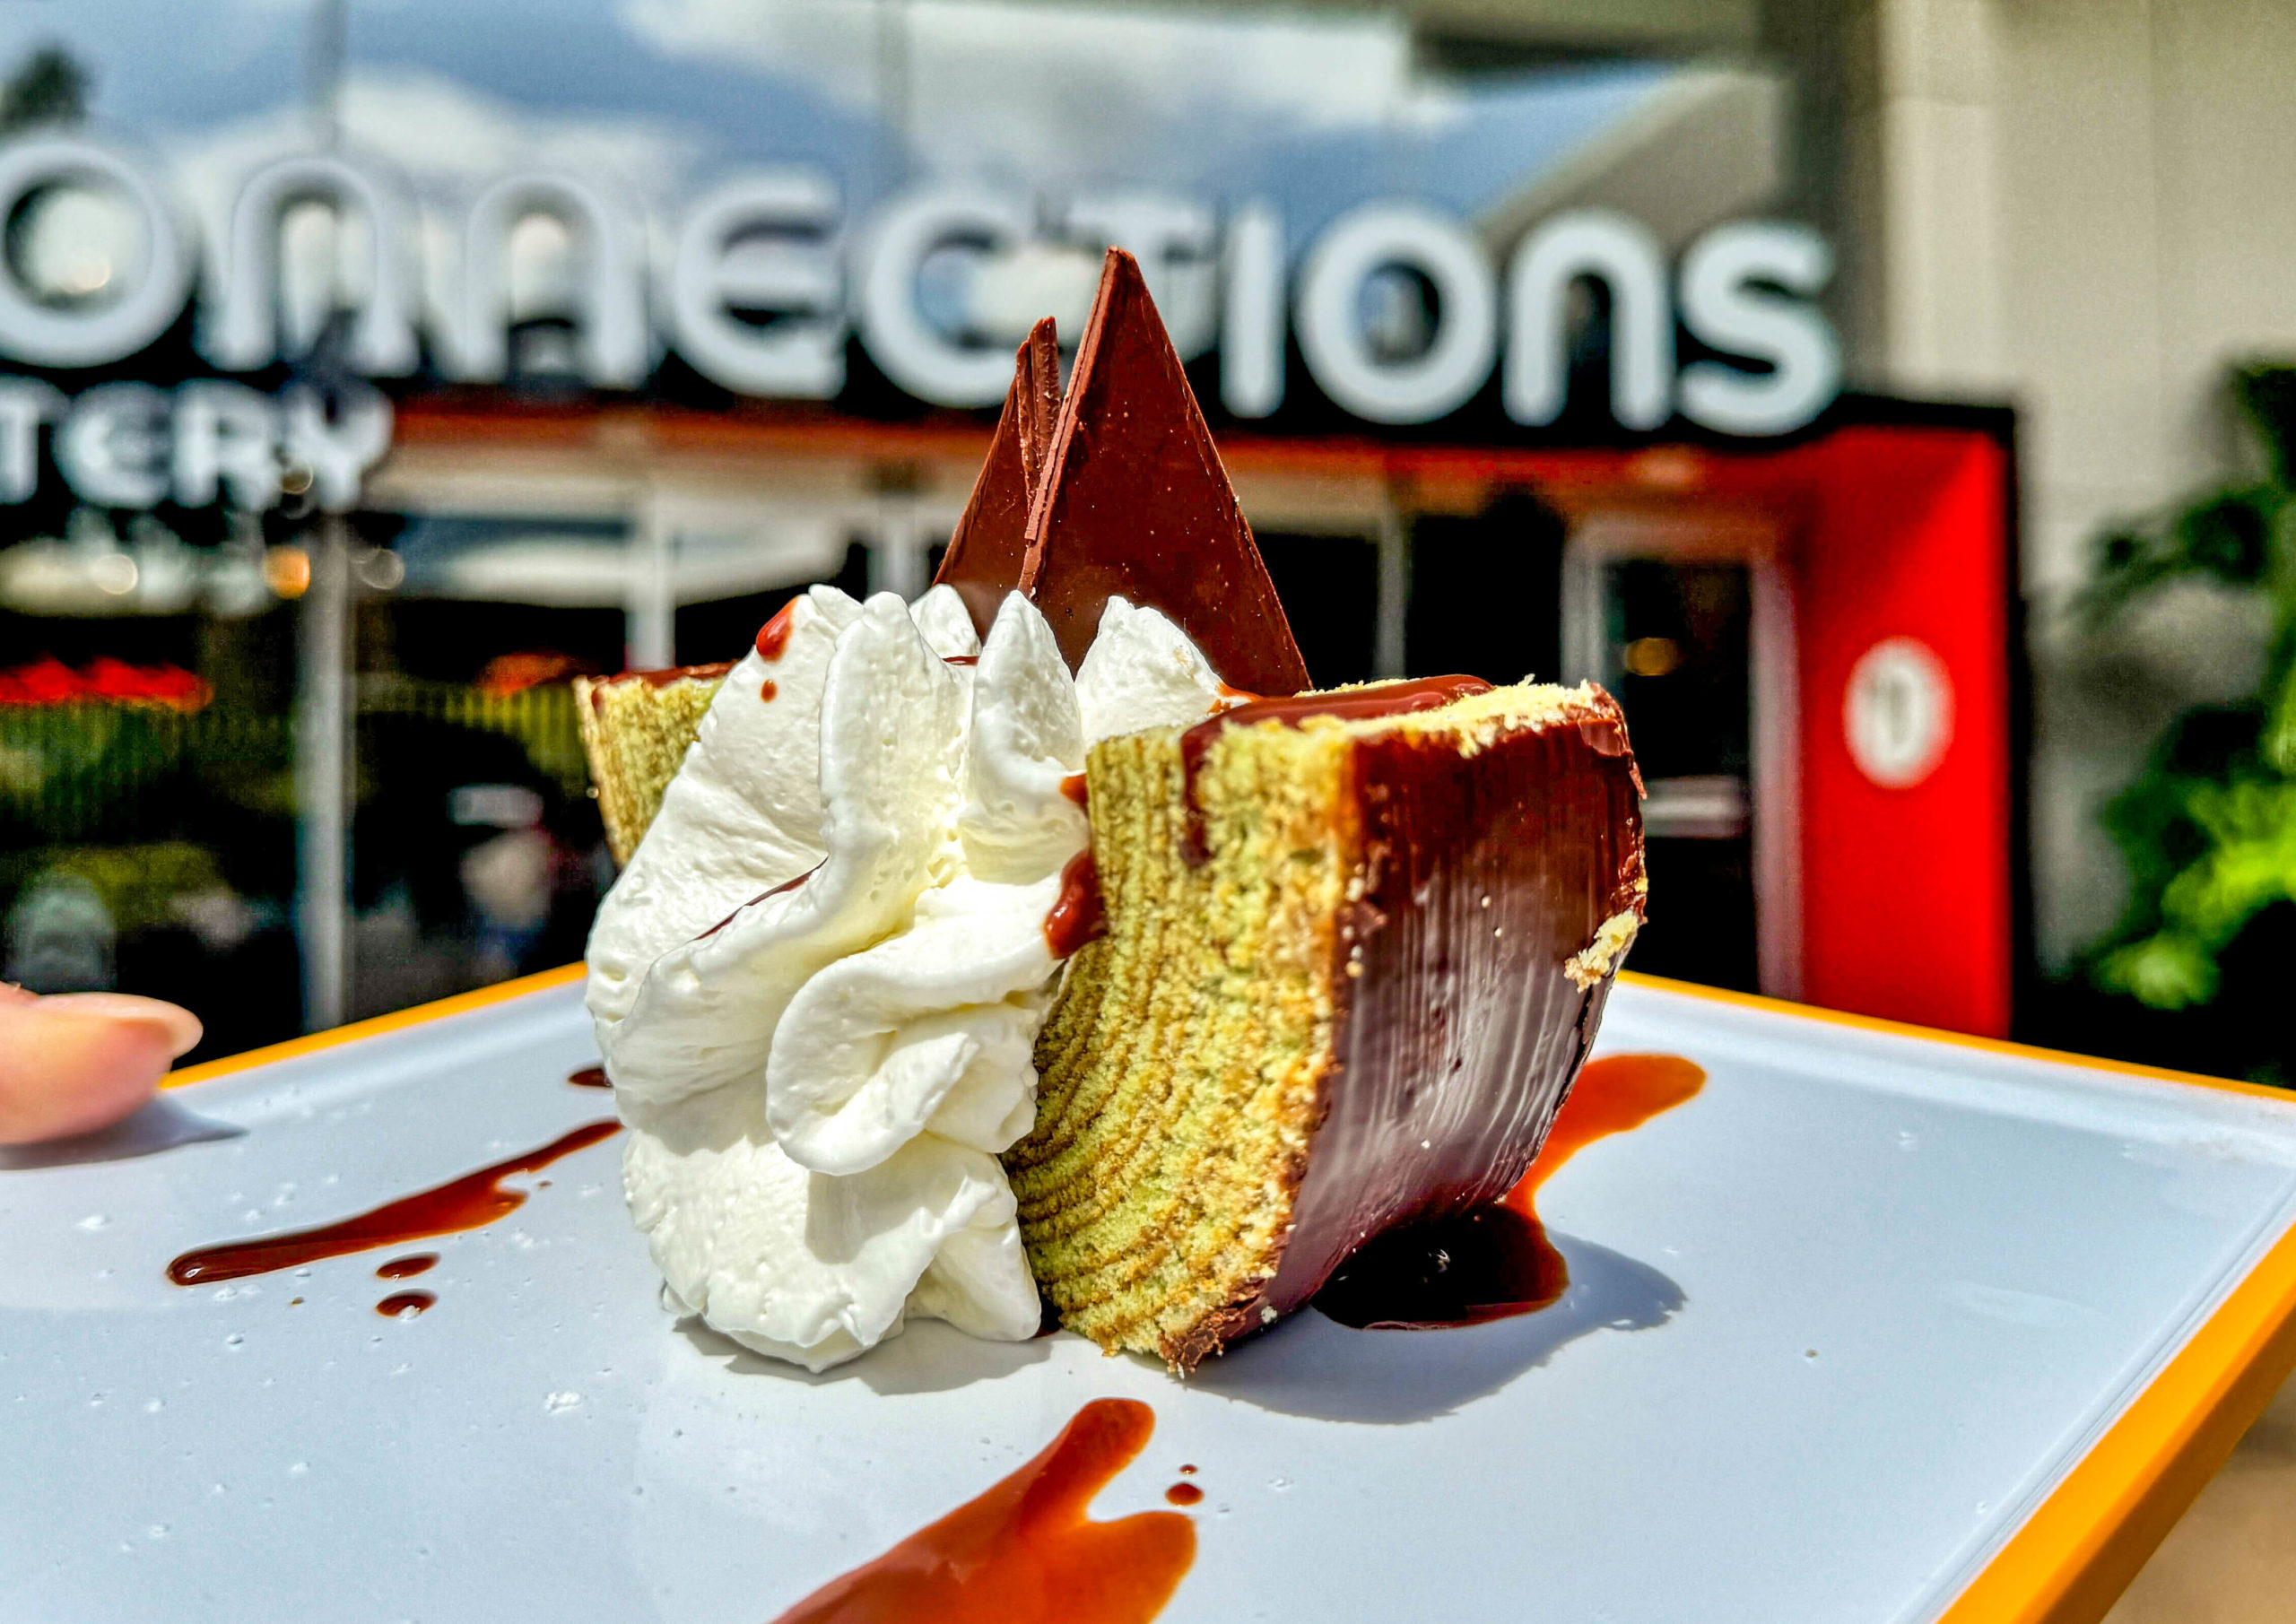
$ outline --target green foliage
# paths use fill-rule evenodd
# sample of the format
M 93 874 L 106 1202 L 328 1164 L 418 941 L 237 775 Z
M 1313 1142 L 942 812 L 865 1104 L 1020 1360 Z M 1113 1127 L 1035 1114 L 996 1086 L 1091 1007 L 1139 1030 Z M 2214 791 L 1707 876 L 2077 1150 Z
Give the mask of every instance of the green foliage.
M 176 922 L 175 902 L 184 897 L 230 892 L 230 886 L 213 853 L 184 840 L 112 847 L 64 847 L 36 849 L 0 860 L 0 878 L 16 881 L 5 888 L 12 891 L 34 876 L 57 874 L 85 880 L 100 897 L 117 930 L 124 934 Z
M 2296 366 L 2257 366 L 2235 373 L 2235 395 L 2264 452 L 2265 478 L 2218 488 L 2154 520 L 2101 538 L 2094 582 L 2082 605 L 2092 627 L 2108 623 L 2142 597 L 2173 581 L 2201 578 L 2260 595 L 2271 609 L 2271 640 L 2263 682 L 2248 705 L 2196 709 L 2177 719 L 2144 774 L 2107 809 L 2106 822 L 2130 864 L 2132 903 L 2119 927 L 2092 958 L 2092 976 L 2100 985 L 2164 1011 L 2208 1004 L 2222 990 L 2224 960 L 2247 926 L 2269 908 L 2296 901 Z
M 50 707 L 0 708 L 0 846 L 143 841 L 177 825 L 188 798 L 207 795 L 240 812 L 278 817 L 293 815 L 291 741 L 288 718 L 213 707 L 187 716 L 159 707 L 89 701 Z

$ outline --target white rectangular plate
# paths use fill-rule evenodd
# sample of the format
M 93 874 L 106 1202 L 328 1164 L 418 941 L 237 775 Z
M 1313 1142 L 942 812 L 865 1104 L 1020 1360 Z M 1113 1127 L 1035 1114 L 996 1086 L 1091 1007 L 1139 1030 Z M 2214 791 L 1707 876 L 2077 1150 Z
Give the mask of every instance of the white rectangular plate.
M 0 1618 L 57 1624 L 266 1620 L 596 1620 L 757 1624 L 990 1485 L 1100 1395 L 1144 1399 L 1159 1420 L 1147 1452 L 1099 1498 L 1099 1516 L 1157 1507 L 1182 1462 L 1200 1467 L 1199 1552 L 1167 1619 L 1904 1620 L 1940 1612 L 2296 1217 L 2296 1106 L 1621 986 L 1599 1050 L 1685 1054 L 1710 1073 L 1692 1103 L 1578 1154 L 1540 1203 L 1573 1273 L 1568 1297 L 1545 1313 L 1462 1332 L 1352 1332 L 1307 1312 L 1181 1385 L 1149 1361 L 1106 1358 L 1073 1337 L 994 1346 L 929 1324 L 824 1378 L 766 1362 L 667 1314 L 619 1196 L 618 1139 L 515 1183 L 533 1198 L 491 1227 L 437 1241 L 436 1307 L 417 1319 L 378 1318 L 377 1252 L 219 1286 L 175 1288 L 161 1271 L 189 1246 L 330 1221 L 538 1144 L 611 1107 L 563 1079 L 596 1055 L 572 985 L 254 1068 L 170 1095 L 94 1159 L 0 1151 Z

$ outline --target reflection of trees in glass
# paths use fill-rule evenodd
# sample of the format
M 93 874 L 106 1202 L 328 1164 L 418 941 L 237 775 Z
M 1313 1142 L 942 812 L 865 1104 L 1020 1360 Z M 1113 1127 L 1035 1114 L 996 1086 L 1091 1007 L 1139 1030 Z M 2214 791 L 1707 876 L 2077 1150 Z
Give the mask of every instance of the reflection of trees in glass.
M 2237 705 L 2194 708 L 2172 723 L 2144 774 L 2108 808 L 2105 821 L 2130 863 L 2135 889 L 2128 913 L 2092 960 L 2097 983 L 2158 1009 L 2179 1009 L 2216 1002 L 2248 959 L 2278 954 L 2272 943 L 2296 908 L 2296 366 L 2257 366 L 2234 375 L 2235 395 L 2266 456 L 2263 477 L 2215 489 L 2154 521 L 2102 539 L 2098 578 L 2085 605 L 2096 624 L 2114 620 L 2137 600 L 2179 579 L 2210 580 L 2260 595 L 2271 610 L 2272 637 L 2264 677 L 2256 693 Z M 2276 1080 L 2286 1081 L 2281 1064 L 2263 1061 Z
M 87 73 L 63 48 L 51 44 L 36 48 L 0 87 L 0 135 L 39 125 L 75 123 L 84 117 L 90 82 Z

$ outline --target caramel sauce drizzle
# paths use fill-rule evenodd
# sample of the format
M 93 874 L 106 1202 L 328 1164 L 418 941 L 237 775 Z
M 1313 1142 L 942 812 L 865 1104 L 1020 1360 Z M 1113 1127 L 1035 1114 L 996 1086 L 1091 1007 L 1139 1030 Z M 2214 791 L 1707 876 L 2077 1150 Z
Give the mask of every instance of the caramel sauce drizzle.
M 477 1229 L 513 1211 L 528 1199 L 526 1192 L 502 1188 L 500 1181 L 510 1175 L 535 1171 L 621 1131 L 621 1123 L 610 1118 L 580 1125 L 545 1145 L 331 1225 L 199 1248 L 185 1253 L 168 1264 L 167 1276 L 174 1283 L 186 1286 L 232 1280 L 299 1266 L 317 1261 Z
M 822 865 L 817 864 L 791 879 L 758 894 L 737 907 L 730 913 L 693 939 L 698 942 L 708 939 L 725 930 L 745 909 L 775 896 L 794 890 L 805 882 Z
M 1048 948 L 1056 959 L 1066 959 L 1089 942 L 1107 934 L 1107 919 L 1093 854 L 1088 847 L 1070 859 L 1062 870 L 1059 893 L 1042 926 Z
M 1196 1540 L 1192 1518 L 1176 1512 L 1152 1510 L 1103 1523 L 1088 1518 L 1090 1501 L 1143 1450 L 1154 1429 L 1153 1411 L 1137 1401 L 1104 1399 L 1088 1403 L 1045 1451 L 990 1489 L 871 1561 L 832 1581 L 778 1617 L 774 1624 L 1144 1624 L 1161 1612 L 1193 1562 Z
M 801 594 L 783 605 L 760 630 L 754 644 L 757 652 L 769 661 L 777 661 L 784 652 L 794 630 L 794 610 L 804 595 Z

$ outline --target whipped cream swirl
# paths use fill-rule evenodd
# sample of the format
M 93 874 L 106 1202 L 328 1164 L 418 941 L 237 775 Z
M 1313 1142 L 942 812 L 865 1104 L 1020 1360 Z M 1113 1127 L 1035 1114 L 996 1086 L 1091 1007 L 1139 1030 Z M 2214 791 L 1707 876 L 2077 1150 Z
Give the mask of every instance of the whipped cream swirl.
M 1038 1329 L 1039 1298 L 1021 1248 L 1014 1201 L 996 1157 L 1031 1126 L 1037 1084 L 1031 1055 L 1060 977 L 1044 927 L 1069 860 L 1090 845 L 1088 821 L 1060 788 L 1100 737 L 1199 720 L 1222 704 L 1219 682 L 1194 646 L 1161 615 L 1111 599 L 1094 644 L 1073 681 L 1041 613 L 1013 594 L 980 644 L 955 593 L 938 586 L 911 607 L 888 593 L 862 603 L 819 586 L 792 604 L 778 654 L 751 653 L 729 673 L 631 864 L 603 904 L 588 945 L 588 1004 L 629 1138 L 624 1192 L 673 1298 L 746 1347 L 821 1370 L 867 1350 L 915 1316 L 943 1318 L 980 1337 L 1024 1340 Z

